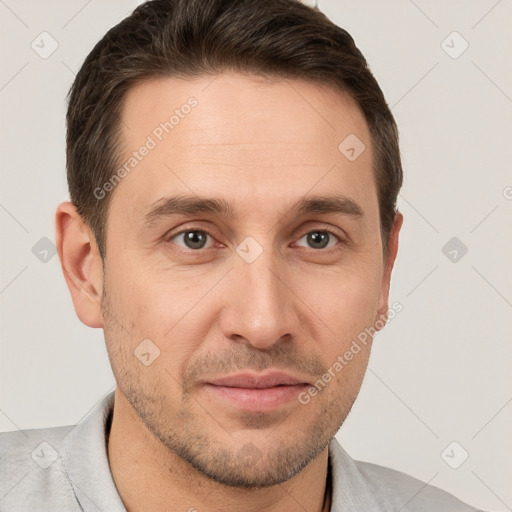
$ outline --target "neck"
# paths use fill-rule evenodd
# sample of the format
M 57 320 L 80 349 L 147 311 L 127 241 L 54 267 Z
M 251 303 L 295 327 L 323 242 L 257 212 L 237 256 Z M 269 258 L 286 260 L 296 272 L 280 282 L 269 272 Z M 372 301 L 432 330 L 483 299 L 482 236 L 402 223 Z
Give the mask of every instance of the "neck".
M 331 487 L 326 485 L 328 481 L 328 447 L 301 471 L 287 482 L 269 488 L 246 489 L 227 486 L 211 480 L 162 444 L 144 425 L 124 396 L 117 387 L 112 421 L 108 442 L 108 454 L 110 466 L 117 489 L 128 512 L 172 510 L 197 511 L 203 512 L 224 510 L 228 509 L 233 512 L 278 511 L 297 512 L 307 510 L 313 512 L 327 512 L 331 508 Z

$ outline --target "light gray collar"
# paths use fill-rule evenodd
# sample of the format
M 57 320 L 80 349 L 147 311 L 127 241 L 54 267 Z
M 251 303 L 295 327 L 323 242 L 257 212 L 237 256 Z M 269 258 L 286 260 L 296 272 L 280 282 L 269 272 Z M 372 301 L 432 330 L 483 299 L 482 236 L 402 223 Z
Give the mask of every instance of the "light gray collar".
M 106 434 L 110 427 L 114 402 L 114 392 L 112 391 L 103 398 L 84 420 L 74 427 L 67 435 L 64 441 L 62 457 L 67 475 L 71 482 L 78 501 L 84 512 L 108 511 L 113 512 L 126 512 L 111 473 L 108 459 Z M 329 444 L 329 460 L 332 478 L 332 499 L 331 512 L 379 512 L 381 509 L 367 486 L 354 461 L 334 437 Z

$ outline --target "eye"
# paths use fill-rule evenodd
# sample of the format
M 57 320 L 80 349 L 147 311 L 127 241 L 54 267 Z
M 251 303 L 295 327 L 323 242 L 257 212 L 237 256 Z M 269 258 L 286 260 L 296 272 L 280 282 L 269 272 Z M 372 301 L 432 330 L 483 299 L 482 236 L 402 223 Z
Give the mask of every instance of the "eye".
M 194 251 L 211 248 L 214 244 L 214 239 L 208 232 L 202 229 L 186 229 L 167 238 L 166 242 L 172 242 L 186 249 Z M 295 245 L 301 246 L 300 241 L 304 239 L 311 249 L 325 249 L 336 245 L 336 241 L 341 242 L 340 237 L 330 230 L 323 229 L 321 230 L 314 230 L 307 233 L 299 239 Z M 208 237 L 211 239 L 210 245 L 207 247 Z
M 333 241 L 340 241 L 340 238 L 330 230 L 315 230 L 311 231 L 298 240 L 306 239 L 306 243 L 310 244 L 313 249 L 325 249 L 326 247 L 330 247 L 335 244 L 335 243 L 330 246 L 328 245 L 331 240 L 336 239 Z
M 182 238 L 185 249 L 198 250 L 203 249 L 209 247 L 205 247 L 206 241 L 208 237 L 212 238 L 210 234 L 203 230 L 192 229 L 188 229 L 174 235 L 168 239 L 169 242 Z

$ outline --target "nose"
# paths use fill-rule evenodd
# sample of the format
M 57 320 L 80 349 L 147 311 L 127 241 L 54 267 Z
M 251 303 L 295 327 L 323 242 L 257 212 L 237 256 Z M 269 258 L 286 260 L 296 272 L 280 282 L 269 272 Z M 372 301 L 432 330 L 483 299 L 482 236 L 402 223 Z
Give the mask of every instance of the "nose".
M 269 251 L 264 251 L 255 262 L 248 263 L 241 258 L 236 258 L 235 265 L 229 276 L 229 281 L 221 314 L 221 327 L 226 338 L 236 341 L 244 341 L 261 350 L 269 349 L 273 344 L 294 338 L 299 327 L 295 306 L 296 297 L 291 289 L 289 274 Z

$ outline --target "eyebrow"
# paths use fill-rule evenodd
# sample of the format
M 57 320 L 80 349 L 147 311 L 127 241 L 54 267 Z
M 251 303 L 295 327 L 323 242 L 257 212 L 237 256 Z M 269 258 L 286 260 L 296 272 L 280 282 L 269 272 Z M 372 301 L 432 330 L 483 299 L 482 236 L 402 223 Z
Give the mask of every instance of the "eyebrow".
M 232 218 L 236 217 L 235 212 L 230 204 L 224 199 L 183 195 L 179 195 L 160 199 L 151 205 L 152 209 L 144 216 L 144 225 L 148 227 L 162 219 L 176 215 L 194 215 L 202 213 Z M 300 216 L 311 214 L 327 214 L 331 213 L 340 214 L 359 219 L 365 216 L 363 210 L 354 200 L 342 195 L 328 195 L 326 196 L 308 196 L 302 198 L 291 207 L 290 212 Z

